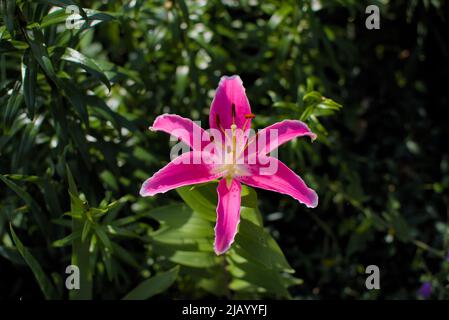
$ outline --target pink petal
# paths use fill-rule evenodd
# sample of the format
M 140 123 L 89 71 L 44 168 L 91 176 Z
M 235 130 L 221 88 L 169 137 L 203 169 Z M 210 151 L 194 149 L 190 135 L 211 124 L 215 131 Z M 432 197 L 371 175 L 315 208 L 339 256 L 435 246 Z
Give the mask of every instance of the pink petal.
M 179 139 L 188 145 L 194 150 L 202 150 L 206 145 L 210 143 L 209 134 L 205 130 L 188 118 L 184 118 L 178 115 L 172 114 L 165 114 L 157 117 L 153 124 L 150 128 L 150 130 L 155 131 L 162 131 L 172 135 Z M 202 141 L 203 137 L 205 141 Z
M 318 197 L 314 190 L 307 187 L 303 180 L 283 163 L 275 158 L 271 157 L 265 157 L 269 163 L 265 165 L 258 164 L 250 165 L 247 167 L 250 172 L 248 176 L 237 177 L 239 181 L 250 186 L 289 195 L 310 208 L 316 207 L 318 203 Z M 267 169 L 271 165 L 277 169 L 274 173 L 267 175 L 262 174 L 263 171 Z
M 170 190 L 183 186 L 207 182 L 219 178 L 221 174 L 218 174 L 213 171 L 214 165 L 210 159 L 211 156 L 204 152 L 194 151 L 184 153 L 157 172 L 150 178 L 145 181 L 142 186 L 140 192 L 140 196 L 152 196 L 159 193 L 164 193 Z
M 295 138 L 303 136 L 309 136 L 312 140 L 312 141 L 316 139 L 316 135 L 312 132 L 310 130 L 306 124 L 300 121 L 296 120 L 285 120 L 274 124 L 263 129 L 258 132 L 257 143 L 257 149 L 259 153 L 265 155 L 277 148 L 281 145 Z M 253 136 L 250 140 L 250 144 L 256 143 L 256 140 Z M 248 147 L 249 150 L 256 150 L 256 148 L 251 148 L 252 146 Z
M 215 238 L 214 249 L 216 254 L 219 255 L 227 251 L 233 242 L 235 237 L 240 219 L 241 189 L 241 185 L 237 180 L 232 180 L 228 188 L 226 179 L 221 179 L 217 188 L 218 195 L 217 218 L 215 229 Z
M 235 75 L 230 77 L 224 75 L 221 79 L 211 106 L 210 115 L 209 117 L 210 127 L 215 129 L 220 130 L 220 124 L 223 129 L 229 129 L 233 122 L 233 117 L 232 105 L 235 104 L 235 114 L 234 118 L 237 128 L 246 129 L 250 127 L 251 123 L 251 119 L 246 119 L 245 115 L 251 115 L 251 109 L 243 85 L 243 83 L 239 76 Z M 217 124 L 217 119 L 219 119 L 219 124 Z M 245 128 L 242 127 L 246 122 Z

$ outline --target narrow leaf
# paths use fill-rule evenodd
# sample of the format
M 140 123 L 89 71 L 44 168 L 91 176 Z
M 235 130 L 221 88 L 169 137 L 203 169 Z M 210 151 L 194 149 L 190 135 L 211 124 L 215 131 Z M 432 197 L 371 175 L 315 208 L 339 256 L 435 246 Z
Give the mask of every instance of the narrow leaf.
M 24 247 L 22 243 L 17 236 L 13 229 L 12 225 L 10 225 L 11 234 L 17 249 L 20 253 L 28 265 L 31 269 L 46 299 L 51 299 L 55 298 L 55 289 L 49 279 L 45 274 L 42 268 L 39 263 L 29 251 L 28 249 Z
M 179 266 L 177 266 L 172 269 L 166 272 L 160 273 L 151 278 L 146 280 L 140 284 L 123 298 L 123 300 L 144 300 L 148 299 L 153 296 L 161 293 L 169 288 L 173 284 L 177 277 L 179 270 Z

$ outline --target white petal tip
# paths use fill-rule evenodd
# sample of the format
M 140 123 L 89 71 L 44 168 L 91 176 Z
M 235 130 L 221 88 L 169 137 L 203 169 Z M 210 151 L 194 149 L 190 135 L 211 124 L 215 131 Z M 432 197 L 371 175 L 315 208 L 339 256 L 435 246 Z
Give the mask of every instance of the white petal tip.
M 150 192 L 149 192 L 145 189 L 145 185 L 146 184 L 142 185 L 141 190 L 140 188 L 139 195 L 142 197 L 146 197 L 153 196 L 154 194 Z
M 229 76 L 225 75 L 221 77 L 219 82 L 219 86 L 223 84 L 223 82 L 228 81 L 237 80 L 242 84 L 243 82 L 240 77 L 239 75 L 233 75 Z
M 310 204 L 306 204 L 307 207 L 312 209 L 317 207 L 318 205 L 318 196 L 316 196 L 315 201 L 314 201 Z

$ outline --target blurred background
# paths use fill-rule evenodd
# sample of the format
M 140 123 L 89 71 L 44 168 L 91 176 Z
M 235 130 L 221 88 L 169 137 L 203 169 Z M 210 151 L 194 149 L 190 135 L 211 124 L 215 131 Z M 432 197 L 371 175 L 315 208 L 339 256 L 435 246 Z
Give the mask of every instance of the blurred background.
M 382 1 L 263 1 L 259 0 L 193 1 L 149 1 L 1 0 L 0 37 L 0 299 L 110 299 L 133 298 L 176 299 L 193 298 L 396 299 L 449 299 L 449 225 L 448 196 L 449 180 L 448 125 L 444 112 L 449 106 L 446 88 L 449 81 L 448 4 L 440 0 Z M 314 144 L 303 138 L 280 147 L 279 158 L 300 175 L 320 196 L 319 206 L 312 211 L 289 197 L 261 190 L 248 190 L 246 204 L 257 223 L 241 225 L 241 236 L 227 258 L 212 255 L 214 197 L 210 196 L 203 209 L 196 207 L 206 189 L 172 191 L 149 199 L 137 196 L 142 182 L 169 161 L 169 136 L 146 130 L 160 113 L 174 113 L 207 123 L 210 104 L 221 75 L 241 75 L 255 117 L 254 129 L 285 119 L 302 119 L 319 135 Z M 65 290 L 66 266 L 72 263 L 83 265 L 80 289 L 75 293 Z M 373 3 L 380 8 L 380 30 L 367 30 L 365 8 Z M 381 290 L 366 290 L 366 266 L 379 266 Z M 245 239 L 252 229 L 255 237 Z

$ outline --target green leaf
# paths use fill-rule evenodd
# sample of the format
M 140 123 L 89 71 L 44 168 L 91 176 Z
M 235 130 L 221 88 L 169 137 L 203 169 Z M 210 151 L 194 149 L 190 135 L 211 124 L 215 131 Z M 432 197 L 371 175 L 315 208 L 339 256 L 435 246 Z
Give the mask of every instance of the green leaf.
M 161 293 L 168 289 L 174 282 L 176 279 L 179 271 L 179 267 L 177 266 L 166 272 L 159 273 L 149 279 L 145 280 L 125 296 L 122 300 L 145 300 L 150 298 L 153 296 Z
M 11 34 L 14 32 L 14 28 L 15 14 L 14 16 L 15 11 L 16 1 L 14 0 L 1 0 L 1 5 L 0 5 L 2 13 L 3 13 L 3 20 L 8 30 Z
M 111 252 L 113 251 L 113 248 L 110 240 L 107 234 L 103 228 L 104 227 L 99 226 L 94 228 L 95 232 L 99 239 L 105 247 L 106 251 Z
M 110 89 L 111 85 L 103 70 L 101 69 L 93 59 L 87 57 L 78 51 L 74 49 L 70 48 L 66 48 L 64 53 L 61 57 L 62 60 L 68 61 L 74 63 L 78 65 L 85 70 L 90 73 L 101 81 Z
M 216 214 L 215 213 L 217 200 L 216 190 L 212 188 L 208 185 L 190 186 L 178 188 L 176 190 L 181 197 L 193 210 L 197 212 L 201 215 L 207 220 L 215 222 L 216 218 Z
M 303 100 L 304 110 L 300 117 L 300 120 L 305 121 L 312 115 L 318 117 L 323 116 L 327 116 L 331 115 L 340 110 L 343 106 L 328 98 L 323 97 L 319 92 L 315 91 L 311 91 L 304 95 Z
M 69 188 L 69 194 L 73 195 L 74 196 L 79 197 L 79 195 L 76 184 L 69 166 L 67 163 L 65 167 L 66 169 L 66 171 Z
M 83 93 L 72 83 L 66 80 L 61 80 L 60 83 L 61 86 L 64 90 L 64 92 L 72 106 L 73 106 L 86 127 L 89 128 L 89 116 L 87 106 L 87 96 Z M 81 124 L 71 120 L 68 124 L 68 129 L 71 136 L 78 146 L 80 150 L 82 156 L 85 161 L 87 166 L 91 166 L 90 165 L 87 142 L 85 138 Z
M 211 253 L 213 249 L 212 245 L 214 237 L 214 227 L 212 223 L 202 218 L 197 212 L 192 212 L 186 205 L 170 205 L 152 210 L 147 214 L 161 223 L 161 228 L 155 232 L 151 234 L 153 240 L 160 244 L 173 245 L 175 250 L 193 250 L 197 249 Z
M 42 178 L 37 176 L 33 176 L 16 174 L 5 174 L 4 177 L 9 179 L 18 181 L 35 183 L 39 185 L 40 185 L 46 181 Z
M 120 259 L 126 263 L 138 269 L 140 268 L 140 266 L 136 259 L 129 253 L 129 251 L 116 243 L 112 242 L 112 245 L 114 252 L 117 256 Z
M 230 288 L 234 290 L 258 291 L 257 288 L 261 288 L 279 297 L 286 298 L 290 297 L 287 287 L 292 283 L 286 275 L 285 277 L 282 273 L 276 272 L 261 265 L 252 263 L 251 261 L 242 261 L 237 262 L 235 258 L 231 256 L 228 260 L 230 264 L 229 269 L 230 273 L 236 278 L 247 283 L 247 287 L 241 287 L 239 288 L 235 286 L 235 280 L 230 284 Z
M 57 240 L 53 242 L 53 246 L 56 247 L 63 247 L 69 245 L 70 245 L 74 242 L 73 241 L 79 238 L 81 234 L 80 232 L 74 232 L 67 236 L 62 239 Z
M 240 223 L 239 232 L 236 237 L 236 246 L 235 251 L 241 256 L 250 261 L 256 261 L 264 265 L 269 269 L 277 269 L 282 270 L 285 272 L 293 273 L 294 271 L 288 263 L 280 248 L 272 237 L 261 227 L 245 219 L 242 213 L 242 218 Z
M 90 221 L 86 220 L 84 223 L 81 235 L 81 241 L 84 243 L 89 235 L 91 228 L 92 225 Z
M 50 14 L 44 16 L 42 20 L 39 24 L 41 28 L 44 28 L 55 24 L 66 23 L 67 19 L 70 15 L 70 12 L 66 12 L 66 9 L 62 9 L 51 12 Z
M 22 75 L 23 91 L 25 103 L 28 109 L 28 115 L 30 119 L 34 118 L 35 102 L 35 97 L 37 82 L 36 84 L 37 78 L 37 62 L 30 53 L 29 49 L 24 52 L 22 63 Z
M 21 85 L 19 81 L 17 81 L 14 85 L 13 91 L 12 92 L 9 98 L 3 115 L 4 117 L 4 125 L 6 128 L 10 128 L 18 113 L 23 100 L 23 96 L 21 92 L 20 91 Z
M 46 226 L 47 225 L 43 217 L 43 213 L 42 213 L 41 209 L 31 196 L 29 193 L 12 181 L 11 181 L 4 176 L 0 174 L 0 179 L 25 202 L 30 209 L 38 225 L 43 233 L 45 234 L 48 232 Z
M 172 261 L 179 264 L 191 267 L 200 268 L 206 268 L 211 267 L 218 264 L 220 260 L 213 252 L 187 251 L 176 251 L 168 258 Z
M 291 12 L 293 7 L 289 5 L 284 5 L 278 10 L 273 14 L 268 22 L 268 27 L 273 30 L 277 28 L 282 22 Z
M 4 246 L 0 245 L 0 256 L 1 256 L 15 264 L 19 265 L 23 265 L 26 264 L 26 263 L 16 248 L 11 248 Z
M 28 265 L 31 269 L 46 299 L 55 299 L 55 289 L 54 287 L 44 272 L 38 261 L 33 257 L 26 247 L 24 247 L 22 243 L 17 236 L 13 229 L 12 225 L 10 225 L 10 231 L 15 244 L 17 249 L 20 253 Z
M 179 5 L 180 8 L 183 15 L 184 20 L 188 23 L 189 23 L 189 13 L 188 6 L 187 6 L 185 1 L 184 0 L 181 0 L 174 2 Z
M 43 40 L 44 36 L 41 30 L 33 29 L 29 32 L 24 33 L 26 40 L 29 45 L 34 57 L 41 67 L 45 73 L 54 83 L 58 85 L 59 81 L 56 75 L 55 70 L 48 54 L 47 49 Z
M 77 7 L 79 8 L 79 15 L 72 11 L 66 9 L 68 5 L 58 5 L 65 8 L 58 10 L 56 10 L 49 14 L 44 17 L 40 23 L 40 27 L 43 28 L 56 24 L 61 24 L 62 22 L 65 26 L 67 19 L 71 18 L 73 22 L 77 29 L 82 29 L 94 26 L 102 22 L 110 21 L 116 18 L 113 13 L 108 13 L 90 9 Z M 85 23 L 80 23 L 83 21 Z
M 148 214 L 161 223 L 161 228 L 151 235 L 154 242 L 155 251 L 167 256 L 171 261 L 181 265 L 196 268 L 210 268 L 218 266 L 223 262 L 223 257 L 230 263 L 229 270 L 232 276 L 231 289 L 256 293 L 262 291 L 272 296 L 288 298 L 289 294 L 287 288 L 292 285 L 300 284 L 300 280 L 295 278 L 291 275 L 294 271 L 289 264 L 277 243 L 263 227 L 263 221 L 257 206 L 257 193 L 251 188 L 246 186 L 242 187 L 242 198 L 241 217 L 238 232 L 230 251 L 223 256 L 217 257 L 213 251 L 214 227 L 216 216 L 216 183 L 209 183 L 192 187 L 177 188 L 178 192 L 192 210 L 192 213 L 180 206 L 177 210 L 175 205 L 154 209 Z

